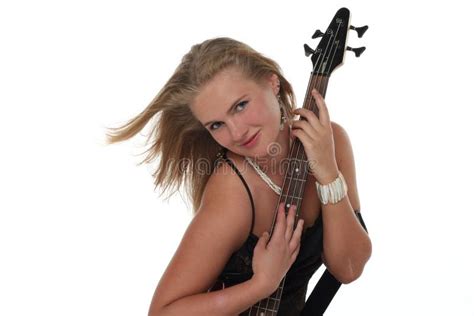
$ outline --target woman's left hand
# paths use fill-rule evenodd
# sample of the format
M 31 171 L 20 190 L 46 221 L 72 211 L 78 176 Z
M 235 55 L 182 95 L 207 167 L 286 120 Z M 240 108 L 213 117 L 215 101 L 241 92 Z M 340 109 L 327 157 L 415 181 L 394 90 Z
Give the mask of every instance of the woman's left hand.
M 295 135 L 302 143 L 309 163 L 309 171 L 316 179 L 319 183 L 324 184 L 332 182 L 338 176 L 338 168 L 335 155 L 335 150 L 333 134 L 328 110 L 323 97 L 318 93 L 316 89 L 312 89 L 312 94 L 315 100 L 319 110 L 319 119 L 314 112 L 304 108 L 299 108 L 292 112 L 300 116 L 307 120 L 296 120 L 292 121 L 291 134 L 294 139 Z

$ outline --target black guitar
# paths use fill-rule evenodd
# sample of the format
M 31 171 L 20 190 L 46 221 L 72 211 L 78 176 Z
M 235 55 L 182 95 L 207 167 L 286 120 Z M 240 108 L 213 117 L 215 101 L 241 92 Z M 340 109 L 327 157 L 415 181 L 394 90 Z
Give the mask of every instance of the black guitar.
M 311 89 L 316 88 L 324 98 L 326 92 L 329 78 L 334 69 L 342 65 L 346 50 L 354 52 L 358 58 L 366 47 L 352 48 L 345 45 L 349 30 L 355 30 L 360 38 L 368 28 L 367 26 L 356 28 L 350 25 L 350 11 L 346 8 L 341 8 L 335 15 L 325 33 L 317 30 L 311 38 L 321 38 L 317 48 L 313 50 L 306 43 L 304 47 L 306 56 L 310 56 L 313 66 L 304 102 L 303 107 L 313 111 L 319 118 L 319 112 L 316 104 L 311 95 Z M 287 213 L 289 205 L 297 204 L 297 217 L 299 217 L 300 207 L 309 169 L 307 158 L 302 143 L 296 137 L 290 149 L 289 160 L 281 195 L 276 210 L 281 202 L 285 202 Z M 303 311 L 301 315 L 322 315 L 340 286 L 339 282 L 326 270 L 307 301 Z M 240 315 L 252 315 L 261 316 L 277 315 L 286 278 L 284 277 L 276 291 L 269 297 L 255 304 Z M 273 231 L 276 221 L 276 212 L 275 210 L 270 236 Z

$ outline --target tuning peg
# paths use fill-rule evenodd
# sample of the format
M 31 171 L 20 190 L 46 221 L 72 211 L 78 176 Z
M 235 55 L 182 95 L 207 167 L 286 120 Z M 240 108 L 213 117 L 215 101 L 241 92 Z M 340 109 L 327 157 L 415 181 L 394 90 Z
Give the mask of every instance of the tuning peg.
M 347 51 L 351 51 L 355 53 L 356 57 L 358 57 L 364 52 L 366 48 L 364 47 L 354 48 L 350 48 L 352 47 L 347 46 Z
M 316 52 L 315 51 L 314 49 L 313 51 L 313 49 L 308 46 L 310 45 L 304 44 L 305 55 L 308 57 Z
M 319 30 L 316 30 L 312 37 L 314 39 L 320 37 L 321 37 L 325 34 L 322 32 L 318 29 Z
M 351 30 L 355 30 L 357 33 L 359 38 L 361 38 L 366 31 L 367 31 L 368 27 L 367 25 L 362 27 L 355 27 L 351 25 L 350 28 Z

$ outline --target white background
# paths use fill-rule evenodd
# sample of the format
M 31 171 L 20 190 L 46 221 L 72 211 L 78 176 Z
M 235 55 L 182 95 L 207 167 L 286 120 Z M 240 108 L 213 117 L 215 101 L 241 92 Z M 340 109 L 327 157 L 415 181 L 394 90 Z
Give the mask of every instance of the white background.
M 154 189 L 151 165 L 139 165 L 145 139 L 144 132 L 128 142 L 110 146 L 104 144 L 105 127 L 117 126 L 140 112 L 162 87 L 191 45 L 212 37 L 227 36 L 243 41 L 278 62 L 293 85 L 300 105 L 304 96 L 311 66 L 301 47 L 305 42 L 314 47 L 318 43 L 310 38 L 316 28 L 325 29 L 339 7 L 346 6 L 352 11 L 352 25 L 371 27 L 361 40 L 351 31 L 349 46 L 368 48 L 359 60 L 347 53 L 344 66 L 333 73 L 326 98 L 332 120 L 342 125 L 349 133 L 355 153 L 361 208 L 373 242 L 373 255 L 360 279 L 342 288 L 327 311 L 327 315 L 474 315 L 472 232 L 472 134 L 472 78 L 473 67 L 472 16 L 466 1 L 287 1 L 238 1 L 76 1 L 7 1 L 0 3 L 0 134 L 2 151 L 0 169 L 0 315 L 145 315 L 157 283 L 176 248 L 191 217 L 191 209 L 178 194 L 166 203 Z

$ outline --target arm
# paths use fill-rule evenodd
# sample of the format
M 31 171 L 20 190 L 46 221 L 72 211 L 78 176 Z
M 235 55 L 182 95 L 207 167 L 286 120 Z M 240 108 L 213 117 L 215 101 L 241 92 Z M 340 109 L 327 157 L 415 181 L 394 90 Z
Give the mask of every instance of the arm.
M 156 312 L 150 311 L 149 316 L 156 315 L 164 316 L 179 315 L 197 315 L 236 315 L 244 311 L 249 307 L 261 300 L 269 296 L 271 293 L 266 294 L 265 288 L 254 278 L 247 281 L 225 289 L 207 293 L 202 293 L 184 297 L 164 306 Z
M 250 203 L 241 203 L 249 198 L 240 183 L 231 181 L 241 181 L 233 173 L 223 171 L 212 174 L 203 196 L 203 201 L 200 208 L 190 224 L 175 254 L 158 285 L 150 305 L 149 315 L 235 315 L 245 310 L 262 299 L 267 297 L 278 287 L 279 283 L 297 256 L 303 225 L 302 221 L 293 235 L 293 226 L 295 214 L 294 208 L 286 221 L 283 205 L 281 205 L 276 228 L 271 240 L 268 244 L 268 234 L 261 237 L 255 248 L 252 264 L 254 275 L 249 281 L 218 291 L 206 292 L 213 284 L 224 267 L 230 255 L 244 243 L 247 237 L 251 221 Z
M 354 212 L 356 210 L 360 210 L 360 204 L 357 191 L 355 167 L 353 152 L 348 135 L 341 126 L 331 121 L 331 126 L 333 131 L 337 166 L 345 178 L 348 188 L 347 196 L 342 200 L 335 204 L 322 205 L 322 213 L 324 225 L 324 230 L 323 234 L 324 242 L 323 246 L 324 252 L 324 262 L 330 272 L 342 283 L 350 283 L 359 277 L 362 273 L 365 265 L 371 255 L 371 242 L 369 237 L 357 218 Z M 335 169 L 333 179 L 338 175 Z

